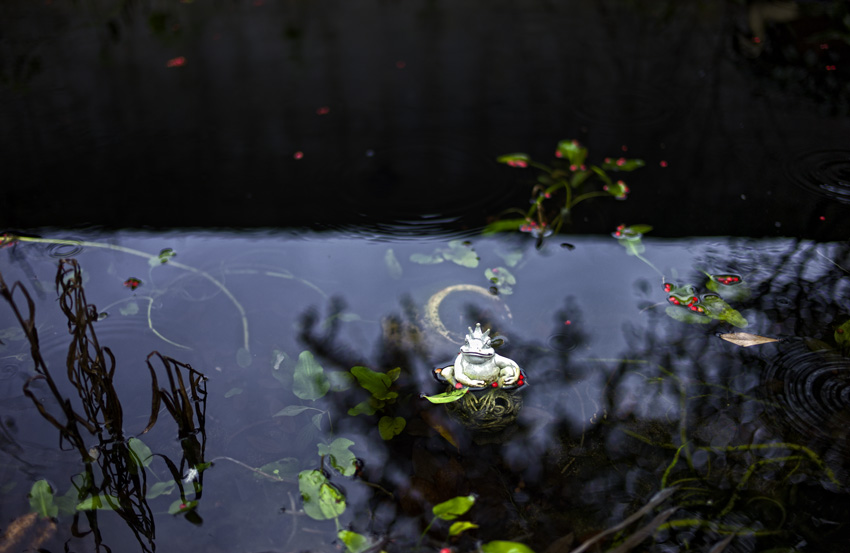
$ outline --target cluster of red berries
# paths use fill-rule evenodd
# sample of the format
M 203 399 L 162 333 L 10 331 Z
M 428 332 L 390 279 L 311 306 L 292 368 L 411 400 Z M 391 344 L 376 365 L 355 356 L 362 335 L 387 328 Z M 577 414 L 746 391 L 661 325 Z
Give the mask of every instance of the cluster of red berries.
M 669 301 L 675 305 L 680 305 L 688 308 L 693 311 L 697 312 L 704 313 L 704 308 L 698 305 L 699 301 L 699 297 L 693 296 L 689 298 L 685 301 L 671 295 L 668 298 Z
M 622 224 L 617 227 L 615 233 L 613 234 L 617 237 L 621 237 L 624 233 L 626 229 L 626 225 Z M 665 285 L 665 290 L 668 291 L 666 287 L 670 285 L 668 284 Z
M 533 232 L 544 229 L 547 226 L 545 222 L 539 224 L 534 221 L 530 221 L 530 222 L 519 227 L 520 232 Z
M 528 165 L 527 161 L 521 160 L 509 160 L 505 163 L 509 166 L 512 167 L 526 168 Z
M 123 283 L 124 286 L 129 288 L 134 291 L 137 287 L 138 287 L 143 283 L 139 279 L 132 277 L 128 279 Z
M 716 276 L 715 279 L 718 282 L 725 285 L 729 285 L 734 284 L 740 282 L 740 277 L 733 275 L 723 275 L 719 276 Z

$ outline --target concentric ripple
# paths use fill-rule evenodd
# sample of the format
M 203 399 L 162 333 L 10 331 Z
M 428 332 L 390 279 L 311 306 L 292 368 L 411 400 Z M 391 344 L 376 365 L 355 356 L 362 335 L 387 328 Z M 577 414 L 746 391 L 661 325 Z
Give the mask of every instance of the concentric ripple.
M 843 203 L 850 203 L 850 150 L 844 149 L 830 149 L 807 152 L 791 160 L 786 167 L 788 177 L 796 184 L 804 189 L 833 199 Z
M 763 389 L 770 403 L 771 421 L 799 434 L 798 438 L 808 440 L 809 444 L 839 452 L 845 459 L 850 452 L 850 442 L 847 437 L 850 426 L 850 359 L 828 350 L 812 350 L 804 339 L 790 342 L 788 347 L 765 367 L 762 377 Z

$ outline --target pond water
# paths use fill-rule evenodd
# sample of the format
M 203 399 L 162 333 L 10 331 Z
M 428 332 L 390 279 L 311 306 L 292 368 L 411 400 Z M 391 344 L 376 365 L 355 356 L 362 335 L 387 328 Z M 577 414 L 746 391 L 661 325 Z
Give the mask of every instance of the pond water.
M 733 551 L 845 551 L 849 542 L 850 414 L 850 137 L 849 9 L 846 1 L 578 1 L 362 2 L 13 0 L 0 7 L 0 160 L 5 180 L 0 192 L 0 272 L 9 292 L 0 303 L 0 551 L 406 552 Z M 523 385 L 454 391 L 434 371 L 451 365 L 476 322 L 490 330 L 498 353 L 522 367 Z

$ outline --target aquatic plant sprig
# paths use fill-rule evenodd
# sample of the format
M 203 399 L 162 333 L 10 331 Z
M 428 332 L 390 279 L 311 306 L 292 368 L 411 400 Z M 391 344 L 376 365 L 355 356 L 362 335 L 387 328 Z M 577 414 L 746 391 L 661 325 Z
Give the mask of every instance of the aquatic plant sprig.
M 532 167 L 544 173 L 538 176 L 537 183 L 532 189 L 530 207 L 525 211 L 515 208 L 504 212 L 520 214 L 523 218 L 503 219 L 490 224 L 484 230 L 485 234 L 511 230 L 527 232 L 540 239 L 560 231 L 565 223 L 569 223 L 572 211 L 580 202 L 596 197 L 613 197 L 619 200 L 625 200 L 630 190 L 623 180 L 614 180 L 608 172 L 632 171 L 645 165 L 641 159 L 607 158 L 599 165 L 587 164 L 588 150 L 576 140 L 562 140 L 557 145 L 555 153 L 556 159 L 551 166 L 533 160 L 526 153 L 515 153 L 499 156 L 496 161 L 518 169 Z M 590 186 L 596 181 L 598 188 Z

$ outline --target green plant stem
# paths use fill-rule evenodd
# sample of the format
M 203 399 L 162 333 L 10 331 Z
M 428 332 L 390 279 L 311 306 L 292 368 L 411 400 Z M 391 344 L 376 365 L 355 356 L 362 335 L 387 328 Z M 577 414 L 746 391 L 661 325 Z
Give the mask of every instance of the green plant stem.
M 14 235 L 9 237 L 11 241 L 87 247 L 107 249 L 148 259 L 158 259 L 158 256 L 134 249 L 112 244 L 88 241 L 28 237 Z M 247 317 L 245 309 L 224 284 L 205 271 L 169 259 L 167 264 L 176 268 L 192 272 L 209 281 L 223 292 L 236 308 L 240 315 L 242 323 L 244 348 L 250 352 L 249 339 L 249 330 Z M 164 339 L 160 334 L 153 331 L 160 337 Z M 183 347 L 170 341 L 165 341 Z
M 569 206 L 568 208 L 574 207 L 581 202 L 587 199 L 595 197 L 601 197 L 610 196 L 609 192 L 602 192 L 597 191 L 593 192 L 589 192 L 581 195 L 575 198 Z

